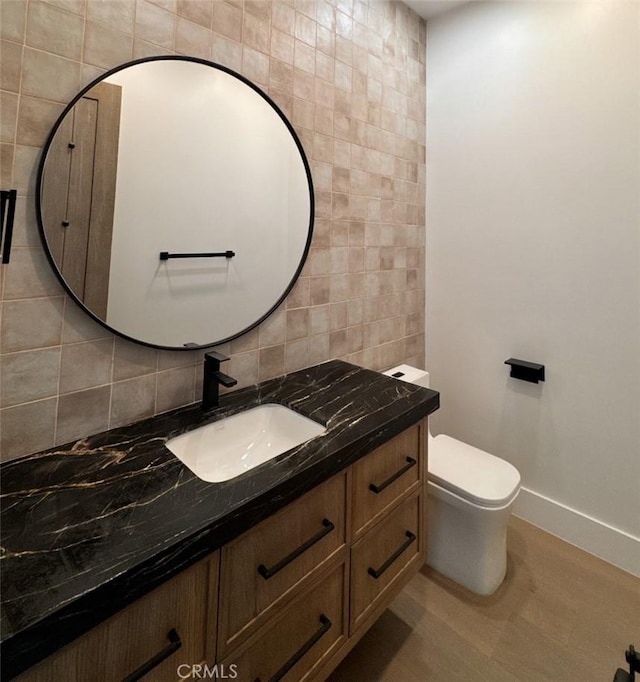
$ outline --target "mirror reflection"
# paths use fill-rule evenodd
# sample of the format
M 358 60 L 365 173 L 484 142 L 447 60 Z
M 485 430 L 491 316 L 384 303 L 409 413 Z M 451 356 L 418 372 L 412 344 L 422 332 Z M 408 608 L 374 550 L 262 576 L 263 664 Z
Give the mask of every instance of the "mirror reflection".
M 176 348 L 211 345 L 237 336 L 264 319 L 280 302 L 293 285 L 305 259 L 312 233 L 313 199 L 310 171 L 299 140 L 284 116 L 266 96 L 237 74 L 207 62 L 186 58 L 159 58 L 133 63 L 108 74 L 77 96 L 60 118 L 46 146 L 39 177 L 38 198 L 41 232 L 52 264 L 68 291 L 91 315 L 117 333 L 152 346 Z

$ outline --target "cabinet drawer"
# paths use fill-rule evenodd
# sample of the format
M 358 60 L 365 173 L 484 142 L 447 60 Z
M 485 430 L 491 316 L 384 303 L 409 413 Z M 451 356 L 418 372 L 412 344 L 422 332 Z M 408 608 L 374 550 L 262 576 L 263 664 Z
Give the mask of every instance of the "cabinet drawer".
M 18 682 L 50 682 L 55 679 L 70 682 L 120 682 L 162 651 L 169 655 L 142 678 L 151 682 L 176 682 L 178 666 L 201 662 L 206 658 L 205 640 L 207 609 L 209 590 L 216 590 L 217 563 L 219 556 L 216 552 L 211 558 L 188 569 L 143 597 L 19 677 Z M 181 647 L 177 647 L 176 635 L 180 639 Z
M 344 643 L 346 636 L 345 600 L 346 564 L 340 564 L 329 575 L 291 604 L 265 633 L 261 634 L 223 662 L 224 669 L 235 670 L 238 682 L 276 682 L 280 680 L 287 682 L 302 682 L 310 677 Z
M 410 489 L 418 487 L 423 475 L 423 463 L 421 443 L 422 433 L 421 425 L 419 424 L 406 430 L 353 465 L 353 537 L 358 537 L 400 497 Z
M 421 506 L 421 494 L 417 492 L 408 498 L 374 529 L 353 546 L 351 558 L 351 608 L 350 619 L 351 633 L 356 628 L 387 594 L 388 590 L 409 567 L 418 568 L 424 557 Z
M 219 653 L 223 655 L 262 624 L 277 606 L 281 606 L 295 596 L 295 589 L 339 553 L 346 555 L 345 536 L 346 474 L 342 473 L 313 490 L 224 547 L 222 551 L 219 632 Z

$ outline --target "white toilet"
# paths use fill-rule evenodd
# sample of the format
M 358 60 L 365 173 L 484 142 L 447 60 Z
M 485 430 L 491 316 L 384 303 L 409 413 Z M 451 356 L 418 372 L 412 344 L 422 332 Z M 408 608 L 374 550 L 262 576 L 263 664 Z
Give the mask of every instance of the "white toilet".
M 506 540 L 507 526 L 512 507 L 520 488 L 520 474 L 509 462 L 446 435 L 431 436 L 428 432 L 428 522 L 427 563 L 434 569 L 477 594 L 490 595 L 502 584 L 506 573 Z M 425 387 L 429 386 L 429 373 L 405 364 L 383 373 L 396 378 Z

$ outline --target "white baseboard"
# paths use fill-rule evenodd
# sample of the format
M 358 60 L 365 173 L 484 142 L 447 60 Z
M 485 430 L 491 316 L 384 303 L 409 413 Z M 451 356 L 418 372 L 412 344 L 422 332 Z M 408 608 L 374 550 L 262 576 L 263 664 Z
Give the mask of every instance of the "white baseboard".
M 537 526 L 546 531 L 640 578 L 640 539 L 533 491 L 523 487 L 516 500 L 513 511 L 514 515 Z

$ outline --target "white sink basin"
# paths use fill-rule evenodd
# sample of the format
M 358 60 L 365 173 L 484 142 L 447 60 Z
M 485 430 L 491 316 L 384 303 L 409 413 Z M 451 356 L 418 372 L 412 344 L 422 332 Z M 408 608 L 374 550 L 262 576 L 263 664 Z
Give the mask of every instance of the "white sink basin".
M 325 427 L 279 404 L 264 404 L 193 430 L 169 440 L 166 444 L 167 448 L 185 464 L 198 477 L 208 482 L 222 482 L 233 478 L 325 432 Z

